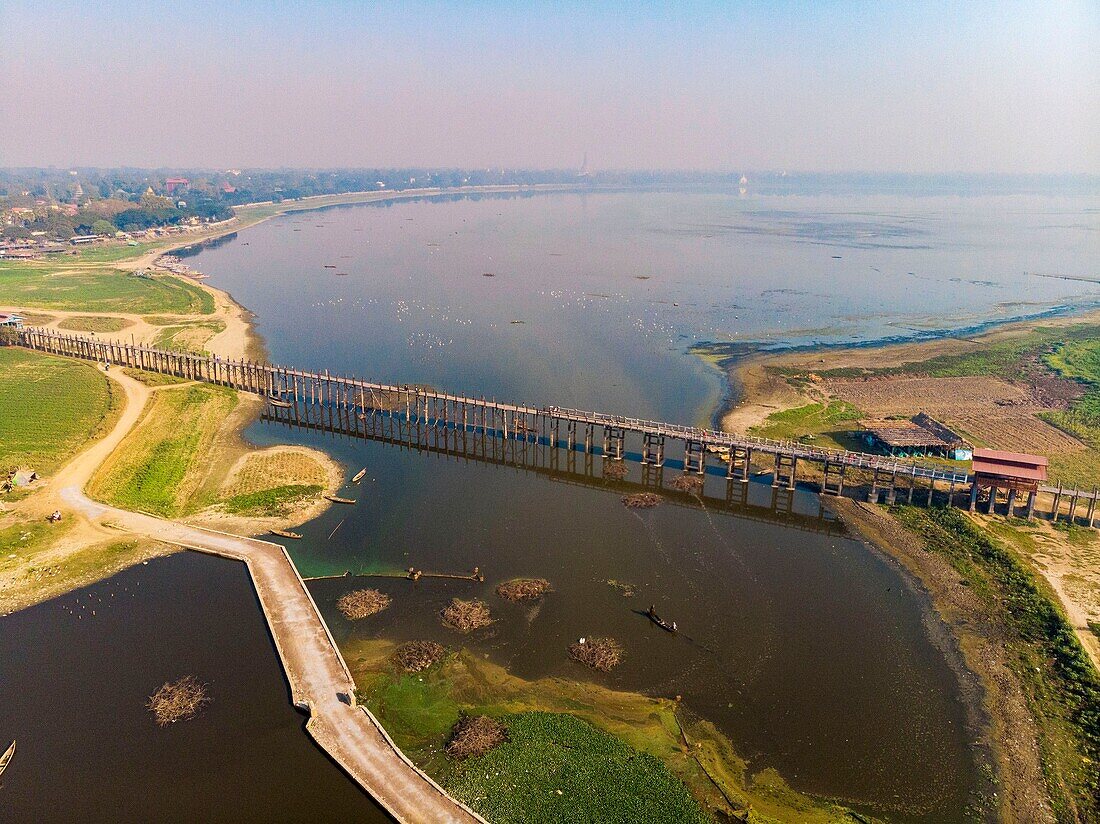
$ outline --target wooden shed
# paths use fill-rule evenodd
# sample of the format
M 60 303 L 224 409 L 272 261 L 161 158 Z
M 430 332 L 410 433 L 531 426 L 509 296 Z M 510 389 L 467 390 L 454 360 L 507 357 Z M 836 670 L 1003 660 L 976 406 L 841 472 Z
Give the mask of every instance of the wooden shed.
M 974 449 L 972 466 L 973 478 L 969 510 L 975 511 L 980 490 L 988 489 L 991 510 L 999 490 L 1007 490 L 1009 511 L 1012 512 L 1016 494 L 1019 490 L 1028 492 L 1028 517 L 1033 510 L 1035 497 L 1040 483 L 1047 480 L 1049 460 L 1045 457 L 1031 454 L 984 449 Z
M 962 437 L 943 424 L 923 412 L 910 419 L 876 419 L 860 421 L 863 429 L 861 434 L 869 446 L 894 456 L 923 456 L 932 455 L 962 460 L 971 458 L 971 450 Z

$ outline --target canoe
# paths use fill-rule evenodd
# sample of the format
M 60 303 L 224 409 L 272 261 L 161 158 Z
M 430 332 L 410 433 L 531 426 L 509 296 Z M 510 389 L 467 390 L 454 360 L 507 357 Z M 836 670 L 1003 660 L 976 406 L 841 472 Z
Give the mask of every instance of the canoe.
M 0 774 L 2 774 L 9 764 L 14 755 L 16 747 L 16 742 L 14 739 L 5 752 L 0 757 Z
M 670 623 L 662 619 L 654 612 L 647 610 L 644 614 L 648 619 L 662 629 L 670 633 L 674 633 L 678 630 L 673 623 Z
M 271 534 L 281 537 L 291 539 L 301 539 L 302 535 L 289 531 L 274 529 L 270 529 Z
M 273 398 L 268 398 L 269 403 L 273 406 L 280 408 L 291 408 L 292 404 L 289 402 L 284 400 Z
M 325 498 L 330 501 L 335 503 L 346 504 L 354 504 L 357 502 L 353 499 L 350 499 L 334 495 L 324 495 Z
M 352 481 L 354 483 L 358 483 L 362 480 L 366 473 L 366 469 L 364 468 L 357 473 L 353 476 Z

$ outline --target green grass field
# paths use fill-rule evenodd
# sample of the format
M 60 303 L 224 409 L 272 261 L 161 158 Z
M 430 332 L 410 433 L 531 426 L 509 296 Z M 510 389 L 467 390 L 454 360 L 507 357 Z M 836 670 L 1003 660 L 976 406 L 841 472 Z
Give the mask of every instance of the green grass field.
M 495 824 L 523 824 L 534 821 L 550 823 L 579 821 L 701 823 L 709 820 L 685 788 L 658 759 L 629 747 L 617 739 L 572 716 L 561 714 L 536 712 L 503 716 L 510 740 L 484 755 L 459 765 L 447 780 L 447 789 Z
M 237 404 L 236 392 L 228 389 L 206 385 L 194 385 L 156 392 L 146 408 L 141 421 L 93 478 L 88 489 L 93 497 L 123 508 L 139 510 L 167 517 L 182 515 L 202 507 L 207 502 L 203 486 L 213 456 L 212 449 L 218 429 Z
M 816 403 L 771 414 L 762 425 L 752 428 L 751 434 L 779 440 L 803 439 L 816 441 L 818 446 L 859 450 L 862 446 L 849 434 L 856 428 L 855 423 L 863 416 L 853 404 L 841 401 L 831 401 L 826 405 Z
M 161 246 L 167 245 L 168 241 L 158 241 L 154 242 L 140 243 L 134 246 L 130 246 L 125 244 L 119 245 L 102 246 L 80 249 L 78 254 L 65 260 L 76 260 L 87 263 L 111 263 L 138 257 Z
M 16 467 L 26 467 L 46 475 L 71 456 L 89 439 L 111 427 L 119 405 L 108 380 L 93 365 L 11 348 L 0 348 L 0 470 Z
M 285 515 L 293 505 L 307 498 L 320 494 L 324 488 L 320 485 L 314 484 L 289 484 L 268 489 L 232 496 L 220 502 L 220 508 L 228 513 L 252 516 L 278 516 Z
M 164 312 L 183 314 L 211 314 L 215 309 L 213 297 L 199 287 L 171 276 L 137 277 L 124 271 L 106 268 L 64 269 L 36 264 L 0 262 L 0 304 L 62 310 L 145 313 Z

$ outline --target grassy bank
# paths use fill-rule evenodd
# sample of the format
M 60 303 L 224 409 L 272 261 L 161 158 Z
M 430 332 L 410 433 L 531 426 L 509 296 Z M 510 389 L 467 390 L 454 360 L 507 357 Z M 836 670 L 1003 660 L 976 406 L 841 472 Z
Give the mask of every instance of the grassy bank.
M 124 312 L 140 314 L 158 312 L 181 314 L 211 314 L 215 309 L 213 297 L 198 286 L 168 275 L 139 277 L 130 272 L 104 267 L 74 268 L 52 262 L 18 263 L 0 262 L 0 305 L 6 305 L 90 312 Z
M 894 511 L 900 522 L 921 539 L 926 549 L 946 559 L 1003 629 L 1003 643 L 1037 725 L 1046 789 L 1059 822 L 1095 821 L 1100 817 L 1100 676 L 1092 666 L 1054 596 L 1045 585 L 1008 546 L 982 531 L 959 510 L 898 507 Z
M 25 466 L 46 476 L 90 439 L 111 427 L 121 406 L 109 380 L 92 365 L 13 348 L 0 348 L 0 470 Z
M 358 640 L 342 648 L 355 675 L 361 699 L 377 715 L 398 744 L 421 766 L 494 822 L 558 821 L 710 820 L 708 811 L 752 812 L 752 821 L 851 822 L 846 810 L 792 791 L 773 770 L 753 773 L 727 740 L 710 723 L 688 718 L 675 701 L 613 690 L 596 684 L 551 677 L 530 681 L 511 676 L 505 669 L 462 649 L 425 671 L 411 676 L 397 672 L 390 662 L 396 644 L 383 640 Z M 451 761 L 442 750 L 450 730 L 462 714 L 493 716 L 516 728 L 513 744 L 465 764 Z M 648 799 L 644 815 L 632 815 L 639 799 Z
M 751 434 L 778 440 L 813 440 L 818 445 L 828 448 L 857 449 L 861 446 L 851 435 L 854 425 L 863 415 L 852 404 L 841 401 L 830 401 L 825 403 L 814 403 L 793 409 L 780 411 L 770 416 L 763 425 L 752 428 Z
M 87 491 L 94 497 L 122 508 L 144 511 L 167 517 L 174 517 L 192 512 L 209 502 L 212 495 L 206 484 L 217 457 L 214 449 L 219 430 L 238 402 L 236 392 L 225 388 L 198 384 L 161 389 L 153 394 L 138 425 L 124 440 L 91 480 Z

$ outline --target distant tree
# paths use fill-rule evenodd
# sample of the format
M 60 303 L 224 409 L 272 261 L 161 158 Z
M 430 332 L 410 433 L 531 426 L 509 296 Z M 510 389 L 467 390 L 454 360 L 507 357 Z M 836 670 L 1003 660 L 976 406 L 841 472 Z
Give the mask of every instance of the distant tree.
M 119 230 L 115 225 L 108 221 L 103 219 L 98 219 L 91 224 L 91 233 L 99 235 L 113 235 Z

